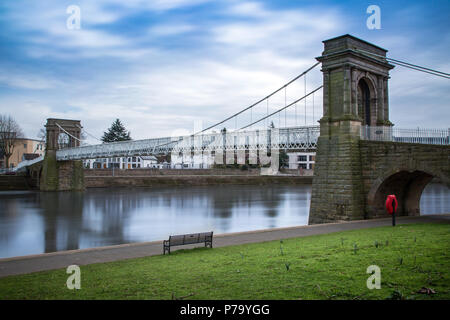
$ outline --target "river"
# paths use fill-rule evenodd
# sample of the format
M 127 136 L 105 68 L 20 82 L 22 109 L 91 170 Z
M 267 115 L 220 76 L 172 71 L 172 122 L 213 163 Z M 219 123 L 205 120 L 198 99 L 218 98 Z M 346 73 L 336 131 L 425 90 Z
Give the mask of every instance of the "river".
M 89 189 L 84 192 L 34 192 L 28 191 L 0 192 L 0 258 L 76 249 L 167 239 L 170 234 L 177 234 L 212 231 L 216 234 L 234 232 L 303 225 L 307 225 L 311 193 L 311 185 L 279 185 L 271 186 L 225 185 L 227 186 L 139 188 Z M 450 212 L 450 191 L 447 187 L 437 184 L 430 184 L 424 191 L 421 201 L 421 213 L 426 214 Z

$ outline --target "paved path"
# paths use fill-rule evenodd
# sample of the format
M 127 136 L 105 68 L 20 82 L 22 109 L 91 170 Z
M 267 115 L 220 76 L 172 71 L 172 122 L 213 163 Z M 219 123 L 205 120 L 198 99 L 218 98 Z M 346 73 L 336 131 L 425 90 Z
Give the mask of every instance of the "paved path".
M 149 242 L 128 244 L 98 248 L 74 250 L 18 257 L 0 259 L 0 277 L 63 268 L 73 264 L 82 265 L 107 262 L 162 254 L 162 241 Z M 215 235 L 213 241 L 214 247 L 218 247 L 283 239 L 351 230 L 391 225 L 391 218 L 383 219 L 366 220 L 295 227 L 270 229 L 265 230 L 225 234 Z M 450 223 L 450 214 L 444 215 L 435 215 L 416 217 L 401 217 L 397 218 L 397 224 L 422 223 L 438 222 L 439 223 Z M 184 246 L 173 248 L 185 249 L 196 245 Z

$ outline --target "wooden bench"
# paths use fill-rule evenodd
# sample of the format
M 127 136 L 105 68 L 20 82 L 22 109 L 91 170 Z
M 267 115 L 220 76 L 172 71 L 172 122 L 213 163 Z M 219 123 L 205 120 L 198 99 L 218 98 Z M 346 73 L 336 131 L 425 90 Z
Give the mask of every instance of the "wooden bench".
M 209 247 L 212 248 L 212 244 L 213 232 L 208 232 L 204 233 L 199 233 L 179 235 L 174 235 L 169 237 L 169 240 L 163 240 L 163 253 L 164 255 L 167 251 L 170 255 L 170 247 L 172 246 L 189 245 L 187 244 L 205 243 L 205 247 Z

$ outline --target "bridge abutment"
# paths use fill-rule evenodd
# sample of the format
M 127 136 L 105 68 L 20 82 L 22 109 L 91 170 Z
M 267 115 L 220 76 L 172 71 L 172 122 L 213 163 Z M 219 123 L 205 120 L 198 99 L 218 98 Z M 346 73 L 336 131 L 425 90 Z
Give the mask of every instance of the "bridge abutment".
M 320 136 L 318 140 L 309 219 L 310 224 L 384 217 L 388 217 L 384 206 L 387 195 L 395 193 L 399 204 L 397 211 L 398 215 L 420 215 L 420 198 L 425 187 L 435 177 L 450 187 L 450 146 L 384 141 L 372 141 L 378 134 L 383 135 L 390 132 L 392 124 L 389 120 L 388 89 L 389 70 L 394 67 L 385 61 L 386 50 L 349 35 L 324 41 L 325 49 L 321 57 L 316 58 L 322 63 L 323 81 L 323 117 L 320 121 Z
M 41 191 L 73 191 L 84 190 L 84 172 L 83 165 L 81 160 L 62 161 L 58 161 L 56 156 L 57 150 L 61 147 L 79 147 L 81 126 L 79 121 L 75 120 L 57 119 L 47 119 L 46 129 L 47 131 L 47 142 L 46 151 L 42 165 L 42 172 L 40 176 L 39 187 Z
M 415 216 L 420 215 L 420 200 L 423 190 L 435 177 L 442 183 L 450 187 L 450 146 L 373 141 L 360 141 L 360 149 L 362 168 L 362 176 L 366 198 L 366 214 L 368 218 L 388 217 L 383 204 L 388 194 L 395 194 L 398 201 L 398 216 Z
M 317 60 L 322 62 L 323 84 L 323 116 L 320 122 L 320 136 L 318 140 L 309 219 L 310 224 L 362 219 L 367 216 L 360 150 L 360 136 L 361 126 L 368 125 L 391 125 L 388 118 L 387 82 L 389 70 L 394 67 L 384 61 L 362 54 L 359 50 L 385 56 L 386 50 L 349 35 L 343 36 L 324 41 L 325 50 Z
M 332 124 L 321 124 L 321 134 L 318 139 L 315 169 L 313 181 L 313 190 L 311 200 L 311 209 L 309 221 L 310 224 L 330 222 L 341 220 L 352 220 L 363 219 L 364 207 L 364 203 L 363 186 L 361 176 L 361 166 L 359 154 L 359 136 L 350 133 L 354 130 L 357 130 L 359 123 L 348 120 L 335 122 Z

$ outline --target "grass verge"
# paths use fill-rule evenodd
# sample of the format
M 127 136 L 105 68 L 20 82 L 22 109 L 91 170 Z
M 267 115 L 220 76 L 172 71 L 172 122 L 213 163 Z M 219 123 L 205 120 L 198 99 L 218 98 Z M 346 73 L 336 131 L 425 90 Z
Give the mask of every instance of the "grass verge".
M 81 266 L 81 290 L 69 290 L 66 286 L 68 275 L 64 269 L 0 278 L 0 299 L 195 299 L 450 299 L 450 282 L 448 273 L 450 269 L 450 224 L 412 224 L 357 230 L 283 240 L 210 249 L 203 248 L 175 251 L 171 255 L 157 256 Z M 381 289 L 367 289 L 366 282 L 370 275 L 366 271 L 369 265 L 378 265 L 381 271 Z

